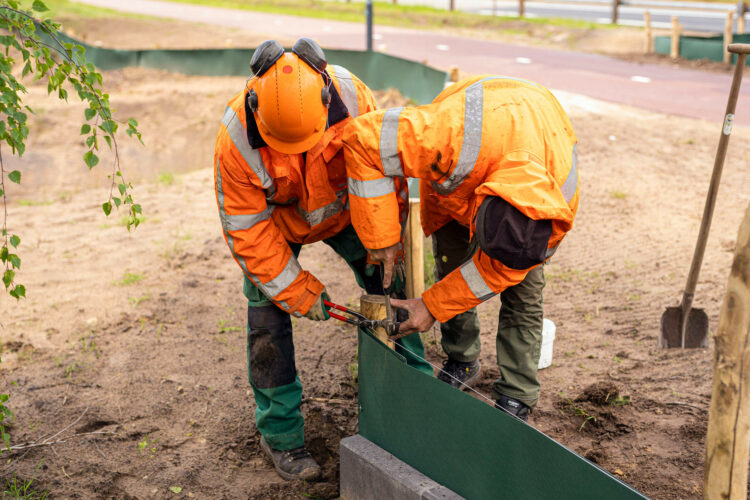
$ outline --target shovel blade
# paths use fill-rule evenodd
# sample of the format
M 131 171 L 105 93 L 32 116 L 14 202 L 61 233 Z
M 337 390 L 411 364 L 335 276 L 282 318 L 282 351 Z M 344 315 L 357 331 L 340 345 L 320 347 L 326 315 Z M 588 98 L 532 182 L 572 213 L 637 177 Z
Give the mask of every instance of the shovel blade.
M 678 348 L 682 347 L 682 307 L 670 307 L 666 309 L 661 318 L 659 345 L 662 348 Z M 708 317 L 703 309 L 690 308 L 685 335 L 685 348 L 692 348 L 707 347 L 708 343 L 709 322 Z

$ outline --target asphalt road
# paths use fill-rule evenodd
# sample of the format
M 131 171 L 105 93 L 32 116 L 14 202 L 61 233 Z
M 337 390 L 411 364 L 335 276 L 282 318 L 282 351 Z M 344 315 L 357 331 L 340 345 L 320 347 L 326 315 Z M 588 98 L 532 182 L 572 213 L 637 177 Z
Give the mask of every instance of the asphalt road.
M 478 74 L 489 73 L 524 78 L 538 82 L 553 90 L 558 89 L 612 102 L 670 114 L 708 120 L 718 123 L 722 122 L 731 79 L 731 75 L 673 68 L 663 65 L 638 64 L 599 55 L 513 45 L 505 43 L 442 34 L 437 32 L 412 30 L 383 26 L 375 26 L 375 47 L 390 54 L 427 63 L 443 69 L 456 65 L 466 72 Z M 244 29 L 277 37 L 296 38 L 304 36 L 316 39 L 326 48 L 365 49 L 364 25 L 360 24 L 200 6 L 150 0 L 75 0 L 79 2 L 130 12 Z M 734 123 L 750 126 L 750 82 L 742 88 Z
M 656 28 L 671 28 L 671 17 L 676 15 L 685 30 L 723 33 L 727 9 L 734 10 L 736 23 L 736 6 L 730 3 L 725 4 L 713 3 L 713 8 L 726 8 L 722 10 L 692 10 L 688 9 L 620 6 L 618 16 L 618 24 L 622 25 L 643 26 L 644 11 L 649 10 L 651 14 L 652 26 Z M 612 8 L 612 0 L 585 0 L 587 3 L 578 3 L 574 0 L 540 1 L 526 1 L 525 6 L 526 17 L 564 18 L 582 20 L 604 24 L 611 24 Z M 488 15 L 517 16 L 519 3 L 517 0 L 456 0 L 456 8 L 463 11 Z M 424 5 L 445 9 L 450 3 L 446 0 L 399 0 L 399 4 L 408 5 Z

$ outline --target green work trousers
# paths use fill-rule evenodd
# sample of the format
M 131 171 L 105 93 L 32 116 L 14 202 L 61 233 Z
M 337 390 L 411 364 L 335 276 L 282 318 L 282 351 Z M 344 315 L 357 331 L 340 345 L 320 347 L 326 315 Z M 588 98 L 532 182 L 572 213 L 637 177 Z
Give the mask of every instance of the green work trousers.
M 493 394 L 496 399 L 503 395 L 517 399 L 531 407 L 538 401 L 540 385 L 537 376 L 537 369 L 541 351 L 543 318 L 543 289 L 545 285 L 543 266 L 538 266 L 529 272 L 523 281 L 507 289 L 500 294 L 501 303 L 496 341 L 497 349 L 497 360 L 501 377 L 493 383 Z M 472 245 L 469 229 L 455 221 L 451 221 L 433 234 L 433 247 L 436 280 L 441 279 L 468 260 L 476 250 L 476 245 Z M 476 309 L 472 309 L 441 324 L 442 346 L 449 358 L 462 362 L 471 362 L 479 357 L 481 346 L 479 321 Z
M 245 276 L 243 291 L 248 300 L 247 356 L 248 360 L 248 376 L 256 402 L 255 418 L 256 426 L 271 447 L 278 450 L 288 450 L 304 446 L 304 423 L 300 408 L 302 397 L 302 385 L 296 371 L 291 317 L 272 302 Z M 366 260 L 367 253 L 351 225 L 338 234 L 323 241 L 345 260 L 354 273 L 357 282 L 368 294 L 382 294 L 382 283 L 379 271 L 368 272 Z M 408 364 L 429 375 L 433 375 L 432 367 L 420 358 L 424 358 L 424 350 L 419 333 L 397 340 L 396 351 L 406 357 Z M 289 243 L 294 255 L 298 257 L 302 244 Z

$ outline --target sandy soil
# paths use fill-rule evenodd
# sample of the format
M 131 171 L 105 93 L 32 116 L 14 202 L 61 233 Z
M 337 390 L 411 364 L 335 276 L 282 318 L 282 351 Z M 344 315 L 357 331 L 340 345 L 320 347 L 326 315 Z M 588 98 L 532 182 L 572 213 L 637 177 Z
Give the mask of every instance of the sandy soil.
M 295 319 L 297 362 L 305 388 L 306 441 L 326 475 L 316 483 L 288 483 L 279 478 L 261 452 L 252 416 L 254 406 L 245 371 L 245 313 L 240 272 L 223 243 L 216 210 L 211 167 L 213 140 L 226 101 L 242 84 L 242 78 L 189 77 L 148 70 L 123 70 L 104 74 L 119 117 L 135 117 L 142 125 L 146 147 L 121 139 L 122 168 L 136 184 L 135 197 L 143 205 L 145 220 L 135 232 L 127 233 L 117 213 L 106 219 L 99 208 L 107 193 L 105 166 L 88 173 L 79 158 L 84 150 L 77 133 L 82 107 L 48 100 L 44 88 L 33 87 L 28 101 L 39 113 L 31 122 L 33 137 L 23 161 L 12 162 L 23 171 L 24 186 L 10 190 L 9 228 L 22 237 L 23 270 L 18 277 L 28 288 L 28 298 L 18 303 L 0 295 L 1 386 L 12 390 L 12 444 L 38 441 L 56 434 L 57 444 L 3 455 L 0 478 L 37 476 L 38 488 L 51 490 L 51 498 L 167 498 L 171 487 L 182 487 L 182 495 L 198 498 L 335 498 L 338 490 L 338 441 L 356 432 L 355 333 L 331 321 L 323 325 Z M 574 229 L 547 268 L 546 315 L 558 325 L 553 365 L 540 373 L 544 393 L 530 423 L 654 498 L 699 498 L 701 490 L 704 439 L 710 394 L 712 350 L 664 351 L 657 348 L 658 321 L 665 306 L 678 304 L 693 248 L 719 133 L 719 124 L 655 114 L 562 93 L 559 98 L 570 114 L 580 141 L 581 209 Z M 740 218 L 749 201 L 750 128 L 734 131 L 695 304 L 706 309 L 715 330 Z M 359 293 L 352 278 L 341 271 L 343 264 L 324 244 L 305 246 L 300 262 L 326 284 L 336 302 L 356 302 Z M 498 298 L 481 305 L 484 377 L 477 388 L 486 393 L 496 375 L 494 337 Z M 430 361 L 440 364 L 439 331 L 424 334 Z

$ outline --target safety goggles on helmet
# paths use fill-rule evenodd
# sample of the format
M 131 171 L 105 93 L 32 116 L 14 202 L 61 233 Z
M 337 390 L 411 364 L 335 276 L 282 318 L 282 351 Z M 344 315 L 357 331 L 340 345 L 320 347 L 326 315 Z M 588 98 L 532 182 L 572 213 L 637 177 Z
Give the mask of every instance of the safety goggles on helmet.
M 269 40 L 261 43 L 256 50 L 250 62 L 250 67 L 253 73 L 257 77 L 261 76 L 285 53 L 283 48 L 276 40 Z M 292 48 L 292 52 L 319 73 L 323 73 L 327 66 L 327 61 L 324 53 L 319 45 L 314 41 L 308 38 L 300 38 Z
M 323 77 L 325 84 L 321 92 L 321 100 L 326 108 L 330 107 L 331 97 L 330 87 L 332 83 L 330 78 L 325 71 L 327 64 L 326 56 L 320 46 L 313 40 L 309 38 L 300 38 L 293 47 L 292 52 L 309 66 Z M 255 77 L 260 77 L 270 69 L 285 53 L 284 48 L 275 40 L 268 40 L 261 43 L 255 51 L 250 63 L 250 68 Z M 258 109 L 257 98 L 253 92 L 249 98 L 250 109 L 254 112 Z

